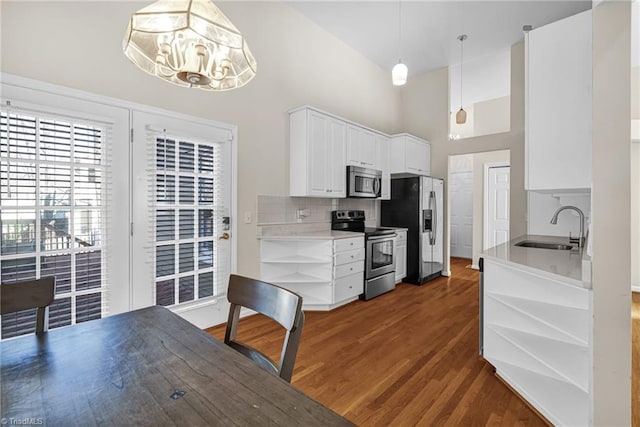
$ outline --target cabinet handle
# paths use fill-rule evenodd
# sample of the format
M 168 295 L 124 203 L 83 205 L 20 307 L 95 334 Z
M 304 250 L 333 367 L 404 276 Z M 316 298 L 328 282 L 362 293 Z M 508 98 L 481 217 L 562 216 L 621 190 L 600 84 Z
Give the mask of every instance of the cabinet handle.
M 351 266 L 350 271 L 353 271 L 353 267 L 352 268 Z
M 353 255 L 351 255 L 352 260 L 355 256 Z

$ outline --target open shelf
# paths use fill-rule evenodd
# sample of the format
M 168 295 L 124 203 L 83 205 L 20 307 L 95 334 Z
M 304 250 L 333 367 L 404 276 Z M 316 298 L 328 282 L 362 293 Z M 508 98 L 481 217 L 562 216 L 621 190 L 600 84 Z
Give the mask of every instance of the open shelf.
M 485 301 L 486 307 L 486 316 L 492 318 L 506 319 L 506 326 L 534 334 L 546 336 L 550 338 L 568 342 L 576 345 L 587 346 L 589 330 L 588 311 L 581 309 L 525 299 L 516 297 L 487 292 Z
M 304 283 L 310 284 L 313 283 L 319 284 L 324 283 L 330 284 L 331 280 L 301 273 L 297 272 L 293 273 L 279 276 L 267 277 L 263 278 L 263 280 L 273 283 L 289 284 Z
M 290 255 L 288 256 L 277 257 L 267 258 L 263 258 L 261 262 L 266 263 L 301 264 L 315 264 L 332 263 L 332 259 L 312 257 L 308 256 L 300 255 Z

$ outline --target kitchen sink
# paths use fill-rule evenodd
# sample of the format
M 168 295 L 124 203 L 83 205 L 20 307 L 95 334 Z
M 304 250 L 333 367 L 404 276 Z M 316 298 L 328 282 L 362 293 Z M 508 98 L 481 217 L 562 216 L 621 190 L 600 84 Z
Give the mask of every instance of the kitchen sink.
M 573 249 L 573 246 L 568 244 L 556 243 L 538 241 L 530 240 L 522 240 L 514 245 L 517 246 L 531 248 L 549 249 L 556 250 L 569 250 Z

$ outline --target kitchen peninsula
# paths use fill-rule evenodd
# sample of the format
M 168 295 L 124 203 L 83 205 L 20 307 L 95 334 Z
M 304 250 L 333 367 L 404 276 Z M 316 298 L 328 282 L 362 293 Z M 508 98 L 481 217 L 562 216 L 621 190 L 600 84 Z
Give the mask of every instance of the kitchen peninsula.
M 497 375 L 554 425 L 589 425 L 591 413 L 592 327 L 592 296 L 590 274 L 590 260 L 585 250 L 570 246 L 566 237 L 524 235 L 483 252 L 481 263 L 480 353 L 496 370 Z M 541 244 L 555 249 L 516 246 L 525 240 L 529 244 Z

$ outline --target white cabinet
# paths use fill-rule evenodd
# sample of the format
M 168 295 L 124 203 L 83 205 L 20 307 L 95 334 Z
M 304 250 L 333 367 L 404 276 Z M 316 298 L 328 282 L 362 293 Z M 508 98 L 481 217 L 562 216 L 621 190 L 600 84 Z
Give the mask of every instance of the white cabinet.
M 336 240 L 330 239 L 279 238 L 274 237 L 261 239 L 261 280 L 292 290 L 303 297 L 303 308 L 310 310 L 329 310 L 354 300 L 363 293 L 364 273 L 364 259 L 365 253 L 363 236 Z
M 496 373 L 543 415 L 555 425 L 590 425 L 590 383 L 592 364 L 590 341 L 592 310 L 592 291 L 484 258 L 482 307 L 483 357 L 496 368 Z
M 402 281 L 402 279 L 406 277 L 407 259 L 406 261 L 407 253 L 407 230 L 397 230 L 397 236 L 394 241 L 395 277 L 395 282 L 398 283 Z
M 377 134 L 369 130 L 354 124 L 347 124 L 347 164 L 366 168 L 377 169 L 376 164 L 376 138 Z
M 346 140 L 346 123 L 329 115 L 306 107 L 290 112 L 290 196 L 324 197 L 335 198 L 346 197 L 346 162 L 345 158 Z
M 365 255 L 364 238 L 359 237 L 355 238 L 334 240 L 334 285 L 333 304 L 342 304 L 355 300 L 364 290 L 364 259 Z
M 592 15 L 590 10 L 530 31 L 525 37 L 526 66 L 525 153 L 526 160 L 525 189 L 530 190 L 562 190 L 589 189 L 591 185 L 592 141 Z
M 430 144 L 429 142 L 409 134 L 402 134 L 391 136 L 390 151 L 390 174 L 398 176 L 417 175 L 430 176 Z
M 377 135 L 375 140 L 377 152 L 376 164 L 378 169 L 382 171 L 381 194 L 380 200 L 391 200 L 390 167 L 390 138 L 384 135 Z

